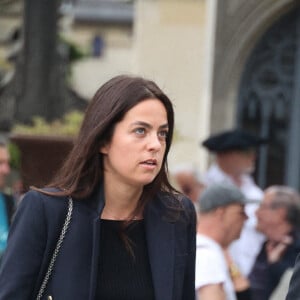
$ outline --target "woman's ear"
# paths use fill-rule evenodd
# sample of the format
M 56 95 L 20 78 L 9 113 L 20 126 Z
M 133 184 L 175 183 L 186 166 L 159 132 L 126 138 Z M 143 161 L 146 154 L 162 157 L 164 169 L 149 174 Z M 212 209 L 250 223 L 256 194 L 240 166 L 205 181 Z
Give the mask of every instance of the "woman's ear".
M 109 145 L 108 144 L 104 144 L 106 145 L 101 146 L 99 150 L 100 153 L 103 154 L 108 154 L 109 149 Z

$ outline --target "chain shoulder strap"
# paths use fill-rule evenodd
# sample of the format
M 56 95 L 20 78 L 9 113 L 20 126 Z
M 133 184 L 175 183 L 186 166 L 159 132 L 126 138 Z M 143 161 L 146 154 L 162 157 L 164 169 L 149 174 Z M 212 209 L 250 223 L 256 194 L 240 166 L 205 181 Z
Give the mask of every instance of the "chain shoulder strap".
M 73 209 L 73 201 L 71 197 L 69 197 L 68 202 L 68 209 L 64 223 L 58 240 L 54 251 L 46 273 L 38 293 L 36 300 L 40 300 L 43 295 L 51 275 L 58 255 L 64 239 L 67 231 L 69 227 L 72 215 Z

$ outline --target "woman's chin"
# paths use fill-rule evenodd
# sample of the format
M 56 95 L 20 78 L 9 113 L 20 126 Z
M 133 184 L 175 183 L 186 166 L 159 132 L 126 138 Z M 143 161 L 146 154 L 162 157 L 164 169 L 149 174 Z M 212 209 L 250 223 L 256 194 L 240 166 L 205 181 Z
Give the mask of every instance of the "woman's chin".
M 140 179 L 139 182 L 140 184 L 144 186 L 149 184 L 156 178 L 152 176 L 151 177 L 149 176 L 150 177 L 145 177 Z

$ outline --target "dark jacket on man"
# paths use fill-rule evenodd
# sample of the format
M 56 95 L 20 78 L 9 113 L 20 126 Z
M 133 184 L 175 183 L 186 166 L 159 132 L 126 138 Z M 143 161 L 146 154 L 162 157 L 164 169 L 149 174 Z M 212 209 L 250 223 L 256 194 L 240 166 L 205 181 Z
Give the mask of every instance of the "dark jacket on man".
M 294 267 L 295 261 L 297 256 L 300 251 L 300 233 L 293 233 L 294 241 L 290 246 L 288 246 L 283 255 L 279 261 L 275 263 L 269 263 L 267 260 L 266 247 L 266 243 L 264 243 L 262 248 L 256 259 L 255 263 L 249 277 L 251 285 L 251 290 L 253 299 L 258 300 L 269 300 L 270 296 L 277 286 L 282 276 L 287 269 Z M 300 293 L 297 297 L 289 299 L 293 300 L 300 299 Z
M 4 197 L 5 204 L 7 216 L 9 224 L 10 226 L 12 219 L 13 215 L 15 211 L 15 203 L 13 197 L 7 194 L 2 194 Z

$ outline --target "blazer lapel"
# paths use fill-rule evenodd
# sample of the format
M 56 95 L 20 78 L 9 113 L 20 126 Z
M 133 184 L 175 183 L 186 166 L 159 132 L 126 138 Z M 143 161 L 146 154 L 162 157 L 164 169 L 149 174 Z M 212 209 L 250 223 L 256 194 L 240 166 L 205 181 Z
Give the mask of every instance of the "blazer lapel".
M 146 232 L 147 244 L 150 263 L 156 300 L 169 300 L 173 299 L 174 258 L 175 254 L 174 235 L 175 233 L 174 224 L 164 219 L 163 216 L 165 209 L 161 203 L 157 199 L 149 204 L 145 212 Z
M 91 264 L 90 287 L 89 300 L 91 300 L 95 299 L 95 294 L 97 285 L 98 265 L 99 252 L 100 252 L 99 248 L 100 234 L 100 227 L 101 223 L 100 220 L 100 216 L 105 205 L 104 192 L 103 186 L 101 186 L 98 192 L 98 193 L 91 198 L 91 203 L 93 204 L 95 213 L 94 215 L 93 224 L 93 243 Z

